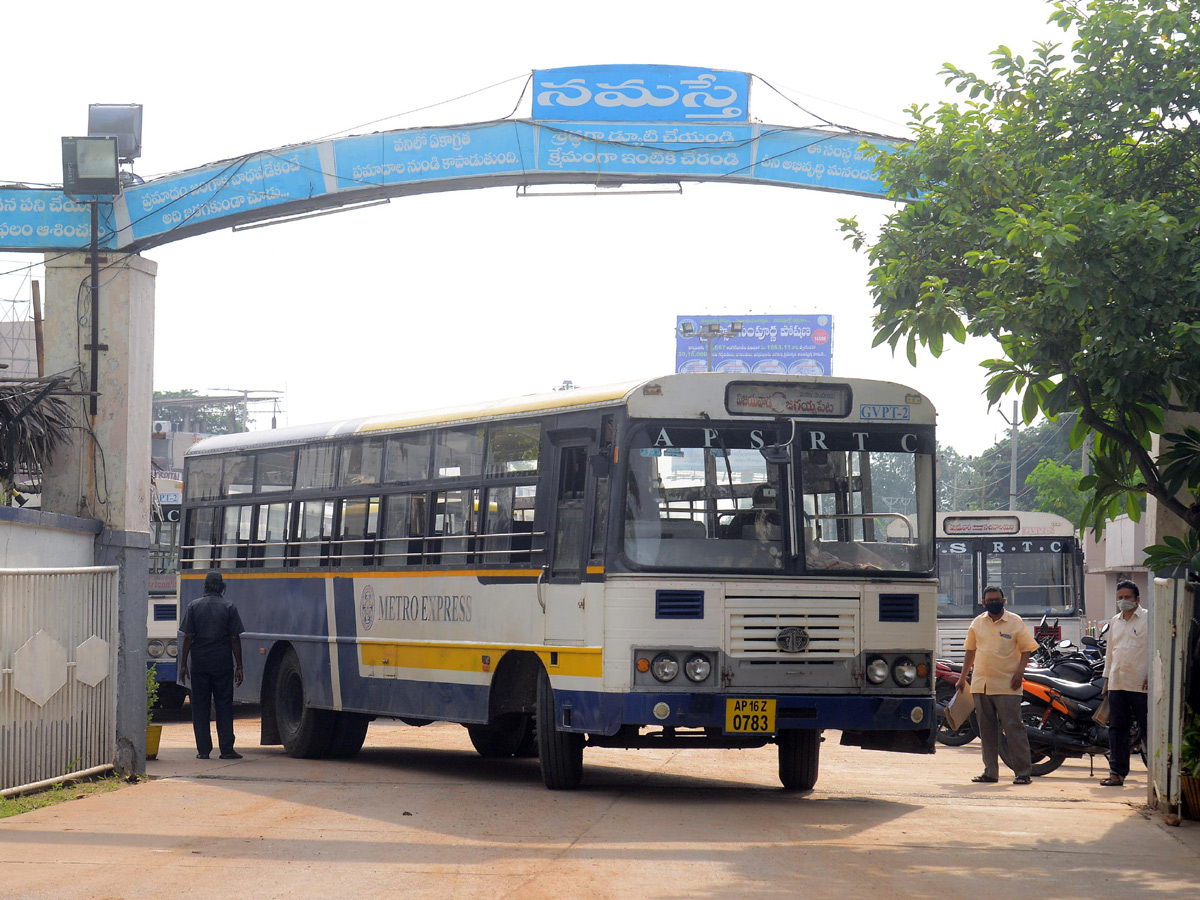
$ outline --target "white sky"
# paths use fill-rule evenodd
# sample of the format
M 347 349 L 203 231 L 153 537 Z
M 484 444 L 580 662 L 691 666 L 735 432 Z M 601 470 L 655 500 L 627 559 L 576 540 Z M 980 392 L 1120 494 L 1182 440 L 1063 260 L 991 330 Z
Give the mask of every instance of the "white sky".
M 785 188 L 685 184 L 682 196 L 516 198 L 511 187 L 400 198 L 385 206 L 234 234 L 226 230 L 162 246 L 145 254 L 157 262 L 155 387 L 287 391 L 281 426 L 424 408 L 544 391 L 570 379 L 581 386 L 652 377 L 673 371 L 676 315 L 830 313 L 835 317 L 834 374 L 901 381 L 926 393 L 939 409 L 940 440 L 965 454 L 978 454 L 1007 430 L 999 413 L 987 411 L 980 360 L 997 353 L 991 342 L 952 343 L 939 361 L 923 352 L 915 370 L 885 347 L 873 350 L 866 258 L 842 239 L 835 219 L 854 214 L 871 229 L 891 210 L 883 201 Z M 94 3 L 25 4 L 0 10 L 9 88 L 0 98 L 0 183 L 61 183 L 60 137 L 86 133 L 89 102 L 144 104 L 143 155 L 134 168 L 144 178 L 330 134 L 479 121 L 507 116 L 518 99 L 520 79 L 470 98 L 362 128 L 354 126 L 434 104 L 540 68 L 609 63 L 697 65 L 750 72 L 787 91 L 801 105 L 839 123 L 905 135 L 905 106 L 952 96 L 937 73 L 944 61 L 983 73 L 997 44 L 1026 53 L 1037 40 L 1062 41 L 1045 0 L 862 0 L 856 2 L 664 3 L 374 4 L 306 5 L 212 2 L 197 7 L 131 0 L 97 15 Z M 804 125 L 814 121 L 757 82 L 752 86 L 751 115 L 771 124 Z M 0 275 L 0 302 L 29 300 L 29 280 L 22 274 Z M 37 261 L 34 255 L 0 254 L 0 273 Z M 257 427 L 270 427 L 270 406 L 260 407 Z

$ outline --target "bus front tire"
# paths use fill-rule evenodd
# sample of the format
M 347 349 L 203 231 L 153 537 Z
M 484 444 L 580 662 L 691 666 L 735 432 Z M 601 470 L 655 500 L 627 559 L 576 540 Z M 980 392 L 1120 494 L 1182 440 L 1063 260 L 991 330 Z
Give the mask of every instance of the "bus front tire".
M 466 725 L 472 745 L 481 756 L 487 758 L 505 758 L 519 755 L 530 729 L 530 717 L 519 713 L 512 713 L 500 717 L 496 723 L 485 725 Z
M 818 778 L 821 731 L 814 729 L 787 729 L 779 732 L 777 736 L 779 771 L 780 780 L 785 790 L 807 791 L 813 788 Z
M 280 738 L 286 752 L 293 758 L 319 758 L 327 755 L 334 733 L 334 714 L 330 711 L 311 708 L 307 705 L 304 691 L 301 667 L 295 649 L 289 648 L 282 658 L 275 680 L 275 709 Z
M 552 790 L 572 789 L 578 786 L 582 779 L 582 759 L 585 740 L 584 734 L 557 730 L 554 699 L 548 674 L 543 669 L 539 675 L 537 690 L 537 720 L 536 731 L 541 771 L 546 787 Z

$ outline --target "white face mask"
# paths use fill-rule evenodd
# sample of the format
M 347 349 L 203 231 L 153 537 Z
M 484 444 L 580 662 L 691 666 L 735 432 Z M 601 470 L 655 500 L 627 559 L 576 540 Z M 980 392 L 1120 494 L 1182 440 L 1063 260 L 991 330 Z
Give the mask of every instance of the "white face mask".
M 1134 600 L 1119 599 L 1116 604 L 1121 612 L 1134 610 L 1138 605 L 1138 601 Z

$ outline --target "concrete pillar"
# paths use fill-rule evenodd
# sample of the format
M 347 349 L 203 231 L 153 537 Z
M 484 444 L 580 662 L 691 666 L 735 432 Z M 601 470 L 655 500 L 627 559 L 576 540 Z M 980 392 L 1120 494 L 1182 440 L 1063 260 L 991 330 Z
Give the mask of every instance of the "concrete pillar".
M 59 450 L 44 471 L 42 501 L 44 510 L 98 519 L 104 524 L 95 548 L 95 564 L 120 566 L 117 731 L 117 768 L 122 774 L 145 773 L 145 677 L 150 497 L 150 444 L 153 386 L 154 291 L 157 264 L 140 256 L 109 253 L 100 255 L 99 333 L 97 413 L 90 415 L 88 396 L 74 404 L 79 431 L 77 439 Z M 47 375 L 66 374 L 71 387 L 85 392 L 90 388 L 92 353 L 87 347 L 92 341 L 91 267 L 87 253 L 46 257 L 45 365 Z

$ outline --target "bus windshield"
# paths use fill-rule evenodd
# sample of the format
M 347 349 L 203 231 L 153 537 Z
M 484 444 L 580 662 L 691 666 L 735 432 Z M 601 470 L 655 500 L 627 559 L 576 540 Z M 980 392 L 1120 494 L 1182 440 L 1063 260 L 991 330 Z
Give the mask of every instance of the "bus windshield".
M 897 432 L 839 434 L 829 428 L 808 438 L 793 436 L 799 444 L 792 456 L 779 446 L 773 428 L 722 423 L 703 428 L 649 422 L 635 430 L 627 453 L 623 555 L 634 565 L 647 568 L 730 569 L 794 573 L 808 572 L 865 574 L 875 571 L 928 574 L 933 566 L 933 511 L 925 501 L 932 472 L 930 456 Z

